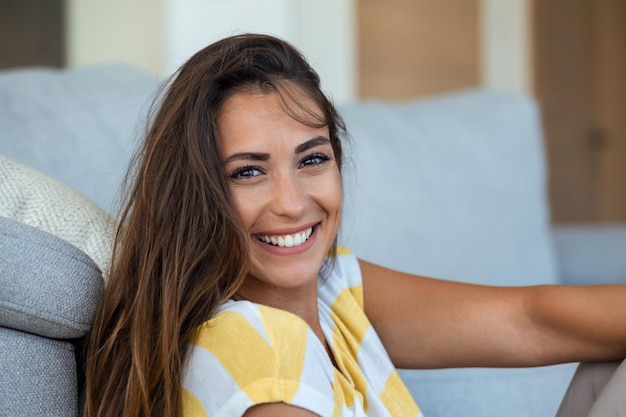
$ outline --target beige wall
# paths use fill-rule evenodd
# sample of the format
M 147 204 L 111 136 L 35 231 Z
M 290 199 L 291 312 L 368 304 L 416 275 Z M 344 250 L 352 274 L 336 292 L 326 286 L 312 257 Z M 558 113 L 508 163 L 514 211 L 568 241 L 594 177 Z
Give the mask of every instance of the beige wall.
M 482 0 L 481 9 L 481 83 L 484 87 L 531 94 L 533 82 L 532 78 L 531 21 L 531 0 Z
M 164 39 L 163 26 L 163 0 L 66 0 L 67 19 L 66 46 L 67 62 L 69 66 L 84 66 L 105 63 L 127 63 L 156 74 L 160 73 L 164 65 L 163 54 Z
M 300 48 L 320 74 L 326 91 L 339 103 L 354 100 L 356 80 L 353 12 L 355 0 L 99 0 L 68 0 L 67 13 L 68 26 L 67 47 L 68 66 L 81 66 L 112 62 L 122 62 L 142 68 L 159 76 L 168 75 L 200 48 L 222 37 L 239 32 L 260 32 L 279 36 L 293 43 Z
M 340 103 L 355 99 L 358 80 L 356 26 L 356 0 L 104 0 L 67 0 L 67 60 L 69 66 L 81 66 L 113 62 L 128 63 L 160 76 L 167 75 L 196 49 L 230 32 L 250 30 L 272 32 L 271 28 L 279 28 L 279 34 L 294 42 L 305 54 L 320 73 L 327 91 Z M 531 67 L 528 39 L 529 28 L 528 11 L 530 0 L 481 0 L 480 17 L 480 84 L 487 87 L 517 91 L 529 91 Z M 194 15 L 211 17 L 194 19 L 191 23 L 185 23 L 184 17 Z M 271 21 L 278 14 L 284 25 Z M 276 13 L 276 7 L 281 8 L 282 12 Z

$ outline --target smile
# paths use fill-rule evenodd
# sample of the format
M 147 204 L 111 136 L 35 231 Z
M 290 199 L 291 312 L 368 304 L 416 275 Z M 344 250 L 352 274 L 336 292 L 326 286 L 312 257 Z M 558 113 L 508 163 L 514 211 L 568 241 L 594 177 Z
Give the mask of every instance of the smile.
M 258 239 L 266 243 L 274 246 L 285 247 L 289 248 L 298 246 L 304 243 L 308 240 L 311 235 L 313 231 L 313 227 L 310 227 L 305 230 L 294 234 L 280 235 L 257 235 Z

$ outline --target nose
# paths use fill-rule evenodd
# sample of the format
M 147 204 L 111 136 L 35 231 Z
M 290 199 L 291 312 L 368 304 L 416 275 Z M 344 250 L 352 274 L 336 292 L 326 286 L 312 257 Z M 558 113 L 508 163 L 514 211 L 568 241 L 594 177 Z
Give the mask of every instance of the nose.
M 296 219 L 301 217 L 305 211 L 307 199 L 307 194 L 304 185 L 296 175 L 281 175 L 274 178 L 272 185 L 271 198 L 271 207 L 274 214 L 278 216 L 292 218 Z

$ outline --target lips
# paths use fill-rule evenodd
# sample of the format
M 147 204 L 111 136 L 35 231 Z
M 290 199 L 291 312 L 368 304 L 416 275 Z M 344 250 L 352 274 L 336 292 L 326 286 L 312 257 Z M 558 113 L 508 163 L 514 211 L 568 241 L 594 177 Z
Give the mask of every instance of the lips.
M 313 226 L 301 231 L 292 234 L 276 235 L 261 235 L 263 234 L 256 235 L 259 240 L 270 245 L 281 247 L 285 247 L 289 248 L 299 246 L 306 242 L 310 237 L 313 232 Z

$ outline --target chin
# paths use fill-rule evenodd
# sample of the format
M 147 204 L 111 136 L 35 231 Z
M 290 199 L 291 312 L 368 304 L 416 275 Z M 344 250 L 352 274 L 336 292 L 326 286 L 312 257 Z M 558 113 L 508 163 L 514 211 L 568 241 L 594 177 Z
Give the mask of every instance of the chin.
M 317 277 L 329 250 L 311 250 L 295 255 L 290 256 L 278 255 L 268 255 L 265 251 L 260 254 L 252 254 L 252 258 L 251 275 L 259 281 L 277 288 L 294 288 L 307 286 L 313 283 L 317 284 Z

